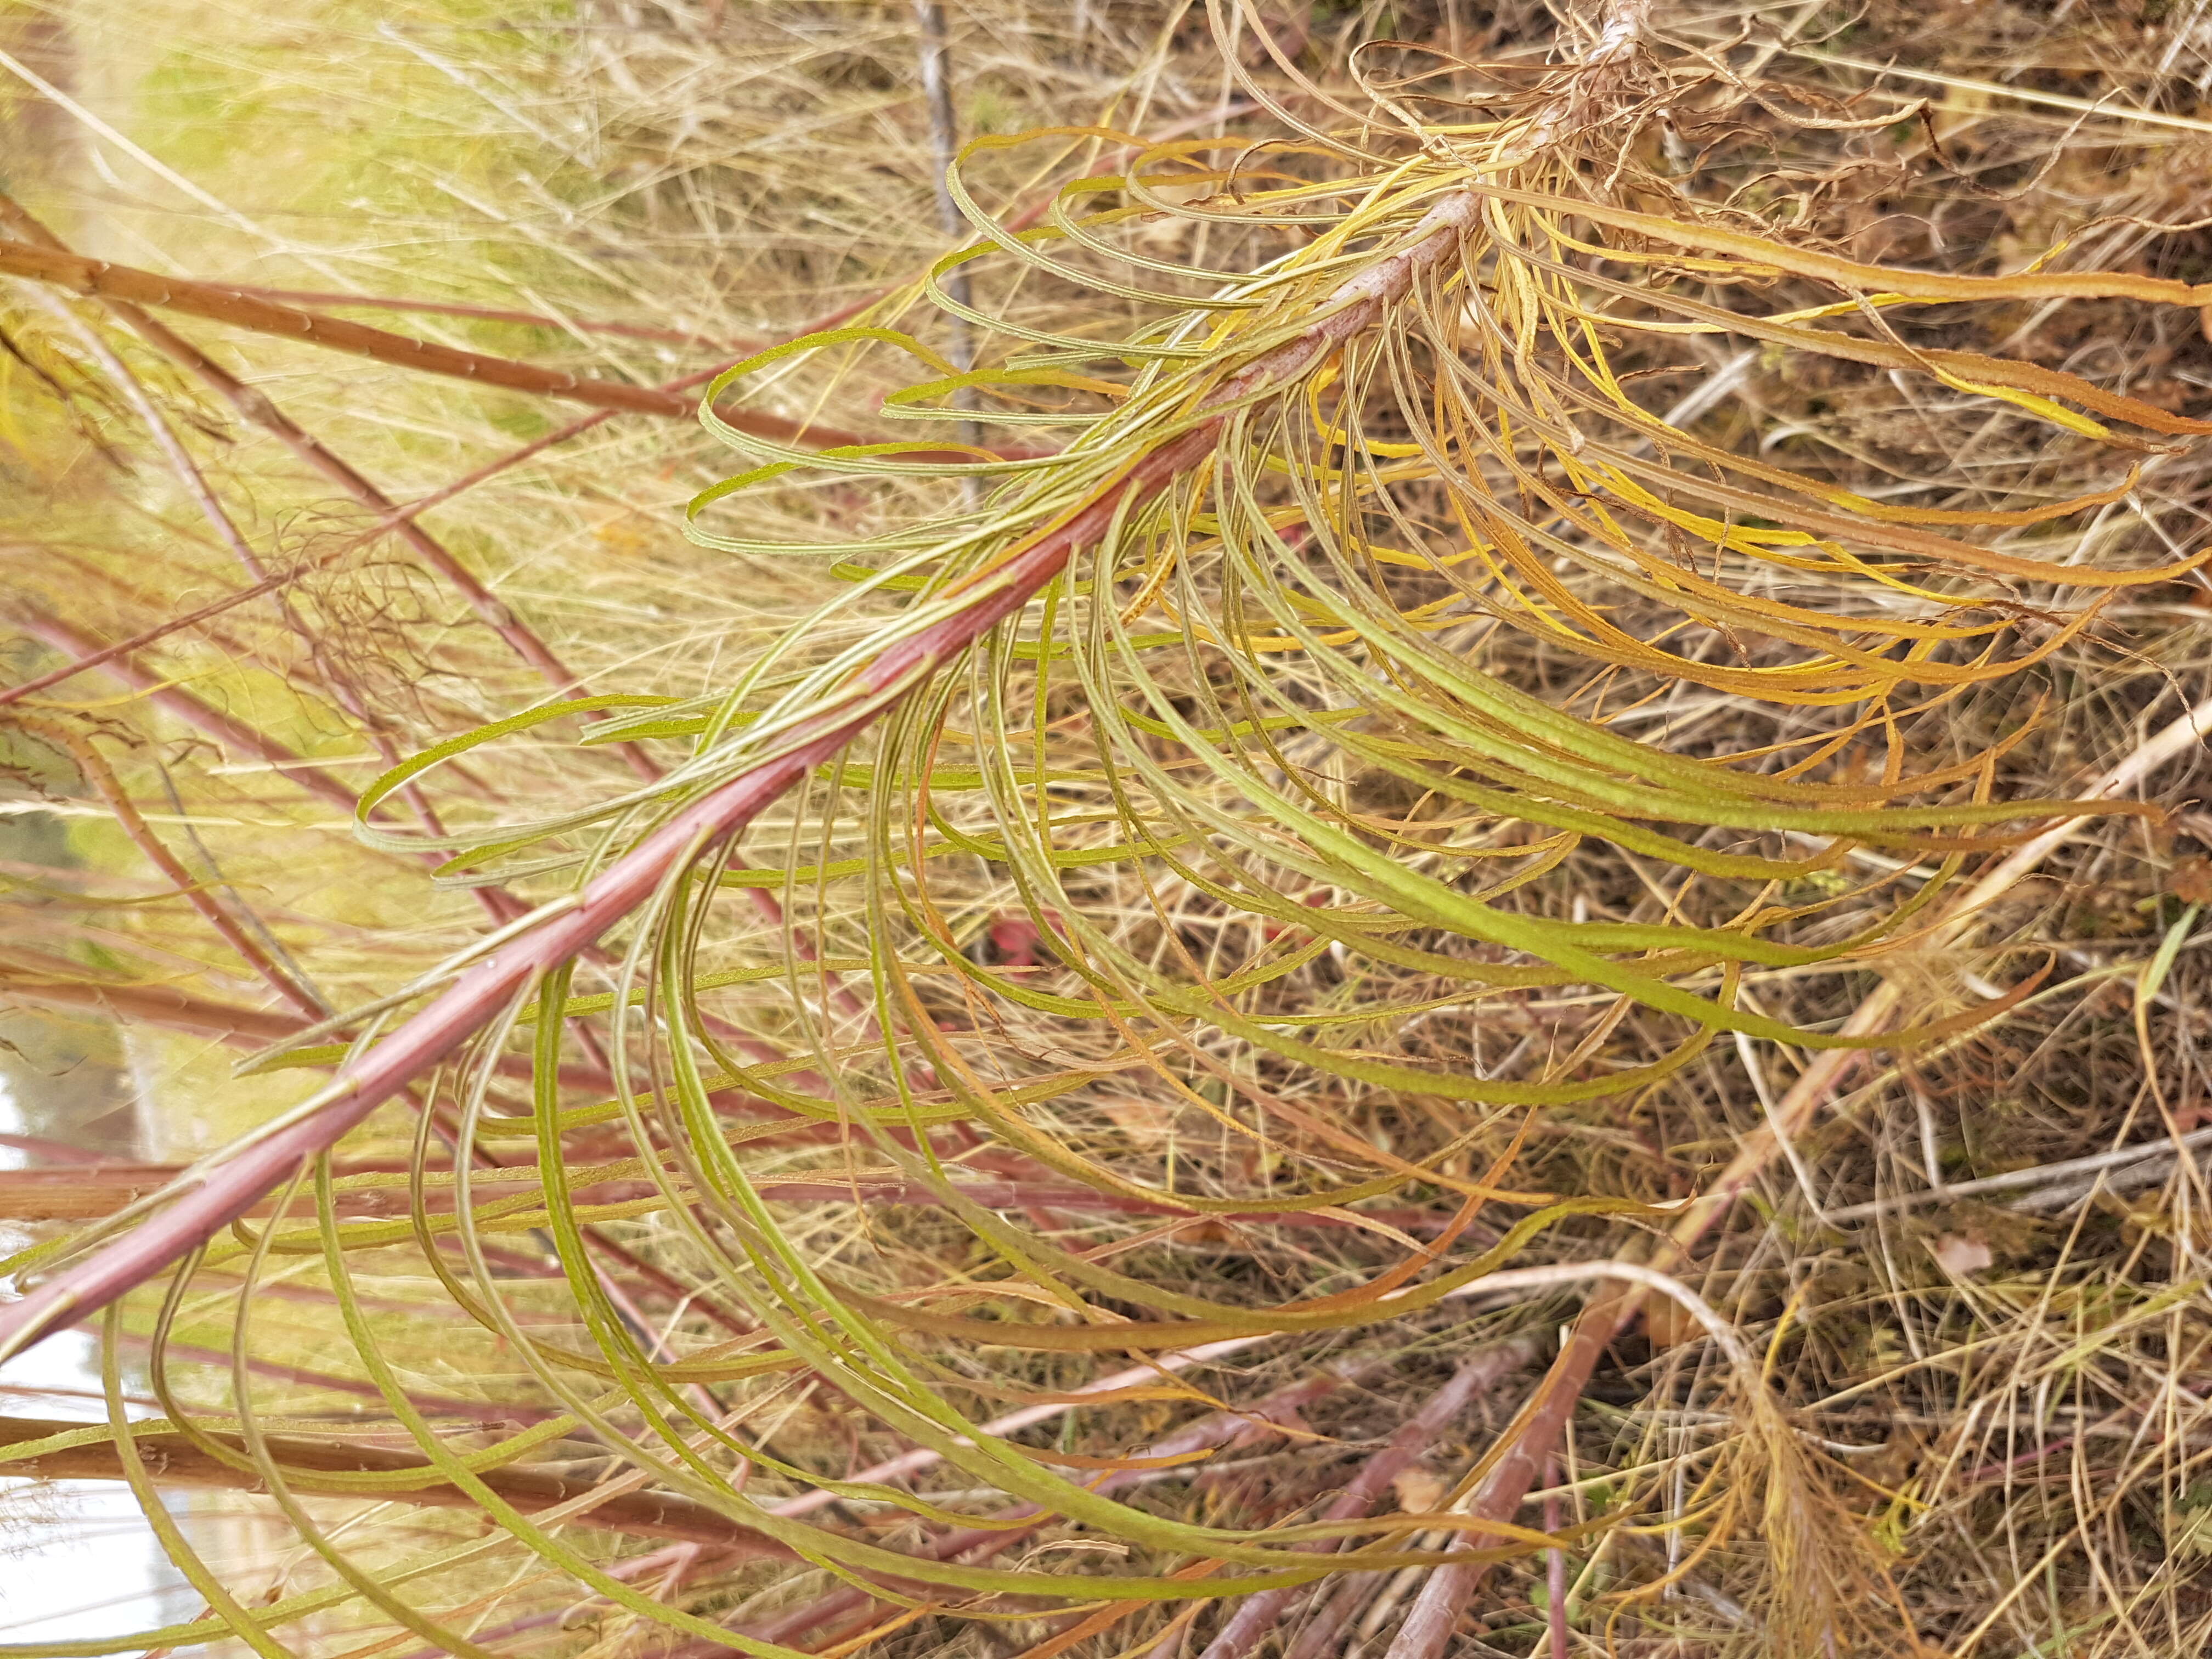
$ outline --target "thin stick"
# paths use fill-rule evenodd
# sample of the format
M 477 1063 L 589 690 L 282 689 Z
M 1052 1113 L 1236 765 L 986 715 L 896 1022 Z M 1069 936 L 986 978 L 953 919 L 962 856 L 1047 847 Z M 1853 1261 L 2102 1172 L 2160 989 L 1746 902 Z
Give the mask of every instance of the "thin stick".
M 1312 1375 L 1273 1392 L 1242 1410 L 1212 1413 L 1150 1446 L 1150 1456 L 1176 1456 L 1224 1444 L 1267 1422 L 1293 1422 L 1300 1410 L 1343 1385 L 1361 1380 L 1387 1361 L 1374 1357 L 1332 1362 Z M 1025 1538 L 1036 1527 L 1012 1528 L 1003 1523 L 1031 1516 L 1038 1528 L 1056 1518 L 1032 1505 L 1023 1505 L 992 1517 L 990 1526 L 957 1530 L 937 1540 L 928 1553 L 936 1559 L 981 1561 Z M 762 1624 L 742 1627 L 744 1633 L 763 1641 L 783 1642 L 872 1605 L 874 1599 L 860 1589 L 848 1589 L 787 1611 Z M 1142 1472 L 1125 1469 L 1109 1472 L 1097 1483 L 1100 1493 L 1117 1491 L 1142 1478 Z M 718 1650 L 702 1644 L 672 1656 L 672 1659 L 699 1659 Z M 1091 1387 L 1125 1386 L 1133 1372 Z M 1057 1415 L 1073 1407 L 1024 1408 Z
M 1931 1189 L 1877 1200 L 1828 1212 L 1828 1220 L 1838 1224 L 1865 1219 L 1939 1200 L 2051 1185 L 2071 1177 L 2136 1164 L 2172 1160 L 2181 1152 L 2212 1146 L 2212 1128 L 2195 1130 L 2174 1139 L 2138 1143 L 2098 1153 L 2034 1166 Z
M 119 653 L 133 651 L 292 582 L 391 527 L 407 532 L 417 517 L 544 452 L 609 422 L 617 411 L 600 410 L 508 452 L 451 483 L 401 507 L 385 502 L 379 520 L 357 538 L 315 562 L 225 597 L 185 616 L 157 624 L 127 640 L 0 692 L 0 707 L 43 690 Z M 807 324 L 787 338 L 796 338 L 842 324 L 898 291 L 896 284 L 871 293 Z M 1163 141 L 1198 127 L 1249 112 L 1249 103 L 1232 102 L 1162 128 L 1157 136 Z M 726 362 L 660 384 L 661 392 L 681 392 L 707 383 L 729 366 Z M 1017 231 L 1036 224 L 1049 207 L 1050 194 L 1009 222 L 1008 228 Z M 20 228 L 37 224 L 4 196 L 0 194 L 0 219 Z M 154 331 L 177 340 L 161 324 L 139 312 L 149 342 L 167 350 Z
M 2128 121 L 2201 135 L 2212 132 L 2212 121 L 2112 102 L 2108 97 L 2090 100 L 2044 90 L 1909 67 L 1893 61 L 1877 62 L 1845 54 L 1785 45 L 1783 52 L 1805 60 L 1966 92 L 1977 96 L 2003 99 L 2118 121 Z
M 271 1010 L 254 1010 L 194 996 L 169 984 L 88 980 L 82 964 L 11 948 L 0 965 L 0 991 L 9 999 L 65 1011 L 103 1014 L 125 1023 L 141 1024 L 211 1037 L 240 1048 L 258 1049 L 295 1036 L 309 1023 L 301 1017 Z
M 544 642 L 451 552 L 392 502 L 374 484 L 283 412 L 272 400 L 227 370 L 127 296 L 101 295 L 111 313 L 159 351 L 208 386 L 243 420 L 273 434 L 301 460 L 365 507 L 388 520 L 418 557 L 464 597 L 476 614 L 557 690 L 574 686 L 577 679 Z M 32 246 L 0 242 L 0 258 L 15 251 L 76 259 L 50 230 L 8 197 L 0 194 L 0 221 Z
M 350 817 L 358 795 L 322 766 L 151 672 L 126 653 L 104 649 L 97 640 L 71 624 L 21 601 L 15 607 L 19 627 L 54 648 L 84 659 L 98 654 L 100 670 L 146 696 L 149 702 L 226 747 L 258 757 L 293 782 L 331 803 Z
M 218 536 L 230 548 L 251 577 L 264 580 L 268 574 L 254 549 L 236 525 L 138 379 L 103 337 L 56 295 L 35 289 L 33 295 L 48 313 L 64 325 L 95 360 L 144 426 L 186 492 Z
M 669 343 L 710 346 L 726 351 L 750 351 L 760 349 L 756 343 L 708 336 L 696 331 L 628 323 L 566 319 L 536 313 L 457 302 L 314 290 L 293 290 L 234 283 L 234 292 L 289 306 L 336 308 L 367 308 L 496 321 L 562 331 L 574 331 Z
M 130 637 L 75 656 L 59 666 L 25 682 L 0 690 L 0 707 L 7 706 L 134 652 L 297 580 L 322 561 L 305 566 L 234 592 L 187 614 L 165 621 Z

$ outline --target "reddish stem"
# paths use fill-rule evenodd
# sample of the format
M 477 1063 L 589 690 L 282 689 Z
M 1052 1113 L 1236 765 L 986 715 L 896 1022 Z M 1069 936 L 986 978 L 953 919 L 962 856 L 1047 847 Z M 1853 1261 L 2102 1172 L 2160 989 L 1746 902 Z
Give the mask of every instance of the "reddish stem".
M 1205 1418 L 1149 1448 L 1149 1456 L 1172 1456 L 1220 1446 L 1255 1431 L 1255 1421 L 1295 1422 L 1301 1409 L 1345 1383 L 1358 1380 L 1381 1361 L 1352 1365 L 1334 1364 L 1270 1395 L 1242 1412 L 1218 1413 Z M 970 1565 L 989 1559 L 1058 1518 L 1025 1504 L 992 1517 L 996 1523 L 1035 1516 L 1032 1525 L 1014 1529 L 1000 1525 L 956 1530 L 937 1540 L 927 1551 L 929 1557 L 939 1561 L 963 1558 Z M 874 1604 L 867 1591 L 849 1588 L 789 1610 L 758 1626 L 745 1627 L 742 1633 L 768 1641 L 783 1642 Z M 1139 1478 L 1140 1471 L 1124 1470 L 1107 1474 L 1097 1485 L 1102 1494 L 1121 1490 Z M 707 1659 L 724 1650 L 699 1643 L 671 1656 L 671 1659 Z
M 167 984 L 88 980 L 81 963 L 11 948 L 0 965 L 0 990 L 10 998 L 68 1011 L 102 1014 L 128 1023 L 139 1023 L 210 1036 L 239 1047 L 257 1048 L 295 1036 L 308 1023 L 301 1017 L 280 1012 L 255 1010 L 197 997 Z
M 375 500 L 355 491 L 356 474 L 339 477 L 325 452 L 311 456 L 301 444 L 315 441 L 298 428 L 269 428 L 307 460 L 381 514 L 363 538 L 396 528 L 434 568 L 445 568 L 415 537 L 428 538 L 414 526 L 415 519 L 545 451 L 584 434 L 612 419 L 617 410 L 605 408 L 514 449 L 444 487 L 404 506 L 395 506 L 363 480 L 357 481 Z M 0 707 L 56 684 L 75 675 L 296 581 L 305 569 L 269 579 L 24 683 L 0 690 Z M 265 414 L 283 414 L 143 310 L 118 302 L 110 308 L 156 348 L 210 382 L 243 417 L 259 423 Z M 877 289 L 809 323 L 787 337 L 786 342 L 839 325 L 897 291 L 894 286 Z M 64 246 L 9 198 L 0 194 L 0 219 L 40 245 L 61 251 Z M 1234 102 L 1170 125 L 1158 135 L 1162 141 L 1204 125 L 1250 112 L 1251 104 Z M 703 386 L 732 365 L 726 362 L 661 383 L 657 391 L 678 394 Z M 1042 220 L 1053 198 L 1048 195 L 1007 222 L 1010 231 L 1029 228 Z M 411 309 L 417 301 L 358 300 L 352 302 Z M 283 299 L 283 291 L 240 289 L 237 291 Z M 299 300 L 336 300 L 337 296 L 290 295 Z M 328 556 L 334 559 L 360 543 L 357 539 Z M 626 325 L 595 325 L 612 332 Z
M 0 1146 L 41 1158 L 52 1164 L 80 1168 L 88 1165 L 105 1165 L 112 1161 L 106 1154 L 70 1145 L 42 1136 L 17 1133 L 0 1133 Z M 35 1170 L 10 1172 L 17 1174 L 40 1173 Z
M 753 1556 L 791 1559 L 789 1551 L 702 1504 L 667 1492 L 616 1492 L 593 1505 L 574 1524 L 660 1539 L 693 1542 Z M 266 1436 L 263 1443 L 298 1492 L 359 1498 L 360 1492 L 325 1478 L 331 1474 L 378 1472 L 428 1472 L 433 1466 L 413 1454 L 353 1443 L 290 1436 Z M 253 1492 L 261 1486 L 258 1471 L 237 1468 L 203 1450 L 177 1431 L 140 1427 L 133 1437 L 146 1462 L 159 1469 L 163 1485 Z M 596 1486 L 525 1464 L 486 1471 L 478 1477 L 495 1494 L 527 1513 L 588 1497 Z M 119 1480 L 127 1478 L 113 1443 L 98 1441 L 0 1465 L 10 1475 L 37 1479 Z M 455 1486 L 434 1484 L 374 1494 L 381 1501 L 481 1512 L 476 1497 Z M 83 1423 L 0 1416 L 0 1446 L 16 1445 L 83 1429 Z M 203 1429 L 198 1431 L 242 1460 L 250 1455 L 240 1435 Z
M 525 1404 L 469 1401 L 439 1394 L 408 1390 L 406 1399 L 427 1417 L 455 1417 L 488 1424 L 508 1423 L 524 1425 L 545 1421 L 564 1414 L 560 1407 Z M 291 1385 L 380 1401 L 386 1398 L 380 1385 L 367 1379 L 350 1379 L 301 1366 L 249 1357 L 244 1363 L 246 1372 Z M 228 1374 L 234 1364 L 230 1352 L 171 1341 L 162 1344 L 159 1356 L 164 1360 L 177 1360 L 216 1367 Z M 151 1346 L 149 1338 L 126 1334 L 124 1341 L 137 1346 Z
M 210 386 L 245 421 L 271 433 L 300 459 L 372 511 L 392 516 L 397 508 L 374 485 L 294 421 L 258 389 L 248 386 L 142 307 L 140 298 L 130 293 L 87 289 L 149 344 Z M 482 620 L 498 632 L 514 650 L 557 689 L 574 684 L 574 678 L 543 642 L 442 545 L 412 520 L 393 519 L 401 537 L 422 561 L 462 594 Z M 79 259 L 40 222 L 4 195 L 0 195 L 0 219 L 30 245 L 0 244 L 0 262 L 11 256 L 97 264 Z
M 618 322 L 563 319 L 537 313 L 463 303 L 323 291 L 291 290 L 241 284 L 227 285 L 232 292 L 293 307 L 333 308 L 365 308 L 505 322 L 565 332 L 574 331 L 668 343 L 709 346 L 726 350 L 755 350 L 759 347 L 689 331 Z
M 1469 1358 L 1366 1462 L 1325 1513 L 1326 1521 L 1346 1521 L 1365 1516 L 1397 1477 L 1420 1460 L 1433 1443 L 1468 1407 L 1477 1395 L 1534 1358 L 1535 1343 L 1526 1339 L 1501 1345 Z M 1259 1592 L 1246 1598 L 1200 1655 L 1199 1659 L 1240 1659 L 1291 1618 L 1317 1586 L 1311 1584 Z M 1333 1540 L 1305 1547 L 1317 1553 L 1336 1550 L 1340 1545 Z
M 164 276 L 79 255 L 59 248 L 0 241 L 0 273 L 49 283 L 90 299 L 179 312 L 219 324 L 287 338 L 423 372 L 517 392 L 553 397 L 602 409 L 647 413 L 688 422 L 697 413 L 693 400 L 651 386 L 606 380 L 459 349 L 267 301 L 246 290 Z M 861 435 L 815 422 L 795 421 L 760 411 L 738 411 L 725 417 L 735 428 L 770 441 L 824 447 L 866 442 Z M 946 459 L 971 459 L 965 453 L 945 453 L 918 445 L 911 455 L 945 454 Z
M 127 638 L 76 656 L 56 668 L 22 683 L 0 690 L 1 708 L 133 653 L 173 633 L 189 629 L 235 607 L 295 583 L 316 566 L 312 565 L 275 576 L 233 592 L 185 615 L 164 621 Z
M 32 726 L 63 744 L 98 790 L 126 836 L 243 961 L 274 990 L 310 1021 L 318 1020 L 327 1012 L 316 996 L 292 975 L 220 902 L 214 893 L 189 873 L 149 825 L 90 738 L 66 728 L 42 721 Z

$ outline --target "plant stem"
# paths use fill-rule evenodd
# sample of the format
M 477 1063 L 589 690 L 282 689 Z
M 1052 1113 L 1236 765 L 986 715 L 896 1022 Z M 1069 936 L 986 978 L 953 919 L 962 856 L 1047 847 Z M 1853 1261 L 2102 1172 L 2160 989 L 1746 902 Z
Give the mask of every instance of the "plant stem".
M 310 1021 L 320 1019 L 328 1012 L 319 998 L 288 972 L 223 907 L 207 886 L 193 878 L 145 821 L 91 739 L 59 724 L 40 721 L 33 726 L 64 746 L 100 794 L 123 832 L 252 970 Z
M 1377 1358 L 1334 1363 L 1237 1412 L 1212 1413 L 1151 1446 L 1149 1455 L 1172 1456 L 1223 1445 L 1269 1421 L 1294 1421 L 1298 1412 L 1337 1388 L 1358 1381 L 1386 1362 Z M 1038 1528 L 1057 1518 L 1027 1504 L 992 1516 L 992 1526 L 955 1530 L 937 1540 L 928 1552 L 935 1559 L 983 1560 L 1029 1536 L 1036 1527 L 1010 1528 L 1003 1523 L 1032 1515 Z M 761 1623 L 743 1627 L 744 1633 L 765 1641 L 783 1642 L 872 1606 L 874 1599 L 863 1590 L 848 1588 L 787 1611 Z M 1109 1493 L 1139 1478 L 1137 1471 L 1111 1471 L 1098 1481 L 1097 1491 Z M 706 1659 L 714 1650 L 702 1644 L 672 1656 L 670 1659 Z M 1126 1384 L 1141 1373 L 1129 1371 L 1091 1386 L 1094 1391 Z M 1026 1408 L 1030 1412 L 1056 1415 L 1069 1407 Z M 1018 1427 L 1046 1419 L 1041 1415 L 1026 1418 Z M 1013 1427 L 992 1431 L 1013 1432 Z
M 1463 1413 L 1477 1395 L 1534 1358 L 1537 1345 L 1530 1339 L 1504 1343 L 1470 1357 L 1365 1463 L 1323 1516 L 1328 1521 L 1353 1520 L 1367 1515 L 1397 1476 L 1418 1462 L 1435 1440 Z M 1240 1659 L 1292 1617 L 1316 1588 L 1316 1584 L 1260 1592 L 1245 1598 L 1199 1659 Z M 1316 1551 L 1337 1547 L 1334 1543 L 1310 1546 Z
M 697 414 L 695 400 L 652 386 L 607 380 L 459 349 L 275 303 L 240 289 L 153 273 L 47 247 L 0 240 L 0 274 L 53 285 L 87 298 L 173 311 L 254 332 L 287 338 L 422 372 L 515 392 L 556 398 L 610 410 L 628 410 L 688 422 Z M 738 429 L 775 441 L 831 447 L 866 441 L 858 434 L 812 422 L 799 422 L 760 411 L 737 411 L 724 417 Z
M 100 641 L 68 623 L 20 599 L 14 606 L 20 627 L 48 646 L 77 658 L 100 657 L 100 671 L 143 695 L 157 707 L 228 749 L 259 758 L 290 781 L 337 808 L 350 817 L 358 793 L 325 769 L 280 742 L 246 725 L 142 666 L 128 654 L 106 649 Z
M 234 283 L 230 291 L 285 305 L 307 307 L 376 309 L 509 323 L 567 332 L 573 331 L 668 343 L 707 346 L 725 351 L 758 350 L 758 344 L 711 337 L 688 331 L 617 322 L 560 318 L 537 313 L 457 302 L 314 290 L 292 290 Z
M 361 504 L 388 520 L 422 561 L 459 592 L 475 612 L 556 690 L 574 686 L 577 680 L 550 649 L 446 548 L 419 526 L 413 515 L 398 516 L 398 509 L 375 485 L 288 416 L 271 399 L 218 364 L 126 295 L 97 294 L 118 321 L 218 394 L 241 420 L 270 433 L 307 465 Z M 0 222 L 30 245 L 19 251 L 76 258 L 43 224 L 6 196 L 0 194 Z M 17 247 L 0 242 L 0 259 Z
M 0 969 L 0 990 L 10 999 L 209 1036 L 241 1047 L 257 1048 L 295 1036 L 309 1023 L 295 1014 L 249 1009 L 194 996 L 165 983 L 137 983 L 88 979 L 82 964 L 10 948 Z
M 607 423 L 618 411 L 602 410 L 526 443 L 433 492 L 400 507 L 382 500 L 380 520 L 362 533 L 362 539 L 396 527 L 406 534 L 416 518 L 539 454 Z M 0 707 L 45 690 L 118 654 L 132 651 L 299 580 L 312 565 L 240 591 L 19 684 L 0 690 Z M 806 324 L 787 338 L 796 338 L 843 324 L 897 291 L 894 287 L 879 289 Z M 1158 134 L 1162 140 L 1249 111 L 1249 104 L 1232 103 L 1170 125 Z M 708 383 L 730 365 L 726 362 L 660 384 L 659 391 L 680 393 Z M 135 307 L 129 308 L 145 322 L 141 336 L 167 351 L 159 335 L 174 341 L 188 353 L 197 350 Z M 0 195 L 0 220 L 23 232 L 37 223 L 3 195 Z M 1008 222 L 1008 229 L 1018 231 L 1035 225 L 1048 210 L 1052 197 L 1048 195 Z M 326 556 L 334 560 L 361 544 L 358 538 Z

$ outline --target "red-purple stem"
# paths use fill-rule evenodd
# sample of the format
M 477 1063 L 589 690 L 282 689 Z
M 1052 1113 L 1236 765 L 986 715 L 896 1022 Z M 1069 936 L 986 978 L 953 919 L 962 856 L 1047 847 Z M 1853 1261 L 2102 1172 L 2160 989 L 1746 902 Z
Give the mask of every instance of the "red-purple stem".
M 1524 1340 L 1505 1343 L 1469 1358 L 1362 1468 L 1324 1515 L 1328 1522 L 1357 1519 L 1367 1515 L 1396 1477 L 1414 1465 L 1478 1394 L 1534 1357 L 1534 1343 Z M 1240 1659 L 1293 1614 L 1316 1587 L 1310 1584 L 1258 1592 L 1246 1598 L 1201 1654 L 1199 1659 Z M 1338 1543 L 1331 1541 L 1307 1547 L 1316 1551 L 1334 1551 Z

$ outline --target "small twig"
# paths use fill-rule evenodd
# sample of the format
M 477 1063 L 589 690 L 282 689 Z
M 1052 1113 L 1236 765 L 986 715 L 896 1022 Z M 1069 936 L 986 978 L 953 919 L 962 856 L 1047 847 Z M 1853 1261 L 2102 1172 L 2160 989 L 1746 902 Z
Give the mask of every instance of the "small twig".
M 13 607 L 19 627 L 52 647 L 81 659 L 96 659 L 100 671 L 140 693 L 157 707 L 225 747 L 258 757 L 290 781 L 325 800 L 350 817 L 358 793 L 320 765 L 147 670 L 127 653 L 109 647 L 71 624 L 20 600 Z
M 392 528 L 409 535 L 416 519 L 544 452 L 580 437 L 612 420 L 618 411 L 603 410 L 579 419 L 505 453 L 441 488 L 403 506 L 383 501 L 377 521 L 322 559 L 235 592 L 15 686 L 0 689 L 0 707 L 46 690 L 118 655 L 134 651 L 288 585 Z M 796 338 L 838 325 L 878 304 L 896 291 L 896 284 L 873 292 L 805 325 L 786 338 Z M 1233 103 L 1168 125 L 1156 135 L 1163 141 L 1206 125 L 1249 112 L 1249 104 Z M 726 362 L 662 383 L 657 390 L 681 393 L 708 383 L 729 365 Z M 1007 222 L 1017 232 L 1037 222 L 1049 206 L 1050 194 Z M 21 229 L 30 218 L 0 194 L 0 219 Z M 166 332 L 162 325 L 149 318 L 144 319 L 149 329 Z M 161 344 L 154 333 L 141 331 L 150 343 Z
M 96 362 L 145 428 L 188 495 L 222 541 L 230 548 L 252 578 L 265 580 L 268 574 L 259 557 L 230 515 L 141 382 L 104 338 L 56 295 L 40 289 L 31 292 L 42 308 L 65 325 Z
M 11 948 L 0 963 L 0 991 L 9 998 L 57 1009 L 102 1014 L 128 1023 L 189 1032 L 246 1048 L 258 1048 L 295 1037 L 309 1023 L 301 1017 L 271 1010 L 255 1010 L 194 996 L 167 984 L 89 979 L 81 963 Z
M 21 701 L 82 673 L 126 656 L 173 633 L 179 632 L 300 580 L 311 567 L 304 567 L 233 592 L 185 615 L 164 621 L 125 639 L 73 657 L 58 667 L 15 685 L 0 690 L 0 708 Z
M 374 309 L 509 323 L 566 332 L 580 332 L 667 343 L 708 346 L 725 351 L 751 351 L 760 349 L 757 343 L 708 336 L 690 331 L 627 323 L 561 318 L 536 313 L 465 303 L 315 290 L 293 290 L 234 283 L 231 291 L 284 305 L 312 307 Z
M 556 690 L 574 685 L 577 678 L 532 630 L 410 514 L 404 515 L 376 486 L 287 415 L 270 398 L 219 365 L 127 295 L 100 295 L 112 314 L 150 345 L 208 386 L 243 420 L 273 434 L 305 463 L 371 511 L 386 519 L 422 562 L 461 593 L 472 610 Z M 45 226 L 5 195 L 0 195 L 0 221 L 29 246 L 0 242 L 0 258 L 13 252 L 76 258 Z
M 1357 1382 L 1389 1362 L 1379 1357 L 1338 1361 L 1239 1410 L 1211 1414 L 1152 1444 L 1147 1450 L 1153 1457 L 1171 1457 L 1220 1446 L 1271 1421 L 1292 1421 L 1302 1409 L 1340 1387 Z M 988 1526 L 957 1530 L 937 1540 L 927 1552 L 933 1559 L 979 1561 L 1012 1547 L 1056 1517 L 1030 1504 L 994 1516 Z M 785 1642 L 870 1606 L 874 1600 L 865 1591 L 848 1588 L 787 1611 L 756 1626 L 743 1626 L 744 1633 L 760 1640 Z M 1096 1490 L 1111 1493 L 1141 1480 L 1139 1470 L 1108 1472 Z M 702 1644 L 679 1651 L 670 1659 L 700 1659 L 723 1651 Z M 1006 1523 L 1024 1517 L 1035 1517 L 1031 1527 L 1012 1528 Z M 1065 1407 L 1030 1410 L 1067 1410 Z
M 2149 1165 L 2173 1161 L 2182 1152 L 2212 1146 L 2212 1127 L 2187 1133 L 2179 1139 L 2132 1145 L 2095 1154 L 2027 1168 L 1918 1192 L 1899 1194 L 1830 1212 L 1828 1221 L 1841 1224 L 1960 1197 L 2051 1186 L 2070 1177 L 2133 1165 Z

